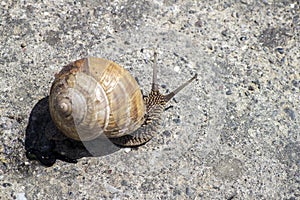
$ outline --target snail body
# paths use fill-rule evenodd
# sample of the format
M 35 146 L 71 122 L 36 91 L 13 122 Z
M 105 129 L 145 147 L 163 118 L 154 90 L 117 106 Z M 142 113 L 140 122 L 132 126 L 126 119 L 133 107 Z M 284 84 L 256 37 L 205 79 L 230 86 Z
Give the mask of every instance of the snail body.
M 153 74 L 153 78 L 152 89 L 148 96 L 144 97 L 138 84 L 128 71 L 119 65 L 111 61 L 100 58 L 90 57 L 75 61 L 65 66 L 56 76 L 50 90 L 49 103 L 49 108 L 52 119 L 57 128 L 66 136 L 75 140 L 84 141 L 92 140 L 104 134 L 114 143 L 123 146 L 136 146 L 147 142 L 153 137 L 157 130 L 160 120 L 160 116 L 164 109 L 166 103 L 177 93 L 193 80 L 197 77 L 195 76 L 168 95 L 163 95 L 159 92 L 157 82 L 157 76 L 156 53 Z

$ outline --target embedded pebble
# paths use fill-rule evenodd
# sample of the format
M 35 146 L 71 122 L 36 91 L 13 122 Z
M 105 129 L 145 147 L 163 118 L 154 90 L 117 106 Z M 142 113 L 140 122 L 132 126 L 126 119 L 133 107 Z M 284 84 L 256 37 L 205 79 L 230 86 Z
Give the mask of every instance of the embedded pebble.
M 131 150 L 131 148 L 124 148 L 123 150 L 127 153 L 129 153 Z
M 25 193 L 17 193 L 16 196 L 16 200 L 27 200 L 26 195 L 25 197 Z
M 179 66 L 175 66 L 174 69 L 175 72 L 179 72 L 180 71 L 180 67 Z

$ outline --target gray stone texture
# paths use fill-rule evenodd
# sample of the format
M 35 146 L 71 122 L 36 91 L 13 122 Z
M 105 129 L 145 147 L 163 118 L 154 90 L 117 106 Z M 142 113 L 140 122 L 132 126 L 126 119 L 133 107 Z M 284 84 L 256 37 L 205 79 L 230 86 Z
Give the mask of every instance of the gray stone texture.
M 300 2 L 296 0 L 197 0 L 134 1 L 130 0 L 106 1 L 102 0 L 74 1 L 8 1 L 0 1 L 0 195 L 0 199 L 268 199 L 300 199 L 300 136 L 299 131 L 300 93 Z M 162 125 L 156 137 L 142 147 L 131 149 L 125 148 L 106 156 L 82 158 L 75 164 L 58 161 L 51 167 L 45 167 L 36 161 L 30 161 L 26 158 L 24 145 L 26 128 L 31 111 L 36 103 L 47 95 L 55 74 L 65 65 L 72 61 L 88 56 L 103 57 L 114 61 L 128 69 L 133 76 L 137 77 L 144 93 L 150 91 L 152 72 L 153 51 L 158 51 L 159 78 L 162 94 L 175 88 L 194 74 L 198 72 L 198 79 L 182 91 L 168 105 L 173 106 L 164 112 Z

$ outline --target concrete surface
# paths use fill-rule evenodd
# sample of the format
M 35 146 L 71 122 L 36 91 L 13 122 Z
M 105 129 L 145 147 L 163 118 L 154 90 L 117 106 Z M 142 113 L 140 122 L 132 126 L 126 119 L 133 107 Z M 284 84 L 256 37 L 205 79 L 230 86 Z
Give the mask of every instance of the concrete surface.
M 299 132 L 300 48 L 300 2 L 296 0 L 247 0 L 177 1 L 173 0 L 157 1 L 104 1 L 100 0 L 78 1 L 8 1 L 0 1 L 0 147 L 0 199 L 291 199 L 300 199 L 300 136 Z M 173 89 L 196 72 L 199 78 L 170 102 L 173 107 L 163 114 L 163 125 L 155 139 L 137 149 L 122 149 L 107 156 L 82 158 L 76 165 L 57 160 L 54 166 L 47 168 L 35 161 L 30 161 L 25 157 L 24 141 L 29 115 L 34 105 L 47 94 L 54 76 L 65 64 L 88 55 L 107 58 L 121 64 L 136 77 L 145 93 L 150 90 L 153 50 L 158 50 L 159 78 L 163 93 Z

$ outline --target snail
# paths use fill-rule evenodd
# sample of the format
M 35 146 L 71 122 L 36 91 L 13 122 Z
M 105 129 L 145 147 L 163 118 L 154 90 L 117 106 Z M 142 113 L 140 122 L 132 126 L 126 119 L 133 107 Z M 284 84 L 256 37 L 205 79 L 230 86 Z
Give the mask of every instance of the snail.
M 99 137 L 102 133 L 115 144 L 122 146 L 139 146 L 149 141 L 156 133 L 161 120 L 160 117 L 165 108 L 166 103 L 176 94 L 197 77 L 197 74 L 169 94 L 164 95 L 159 92 L 157 80 L 157 54 L 154 53 L 153 79 L 151 92 L 147 96 L 143 96 L 140 88 L 137 82 L 126 69 L 112 61 L 101 58 L 91 57 L 84 58 L 71 63 L 63 67 L 61 71 L 56 76 L 50 90 L 49 103 L 49 108 L 52 120 L 58 129 L 66 136 L 75 140 L 82 141 L 89 141 Z

